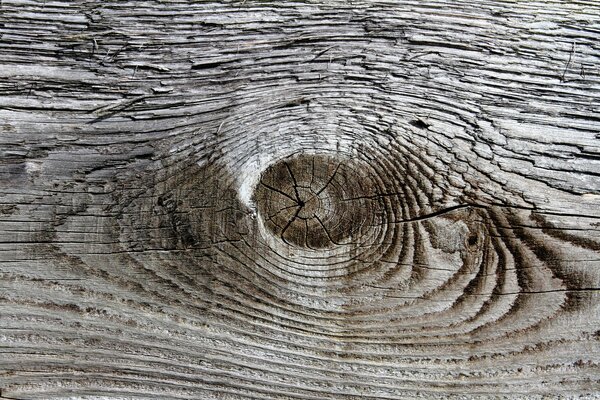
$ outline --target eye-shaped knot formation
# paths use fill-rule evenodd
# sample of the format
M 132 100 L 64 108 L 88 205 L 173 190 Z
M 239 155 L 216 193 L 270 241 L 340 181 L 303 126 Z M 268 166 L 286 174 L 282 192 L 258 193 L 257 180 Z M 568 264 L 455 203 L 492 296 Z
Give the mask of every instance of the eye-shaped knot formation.
M 265 170 L 262 174 L 254 196 L 258 211 L 269 231 L 288 245 L 300 246 L 311 249 L 320 249 L 333 247 L 337 245 L 348 245 L 359 241 L 367 226 L 373 226 L 374 208 L 378 207 L 377 203 L 367 204 L 367 200 L 374 189 L 374 182 L 364 168 L 359 166 L 356 162 L 325 155 L 313 155 L 301 154 L 278 161 Z

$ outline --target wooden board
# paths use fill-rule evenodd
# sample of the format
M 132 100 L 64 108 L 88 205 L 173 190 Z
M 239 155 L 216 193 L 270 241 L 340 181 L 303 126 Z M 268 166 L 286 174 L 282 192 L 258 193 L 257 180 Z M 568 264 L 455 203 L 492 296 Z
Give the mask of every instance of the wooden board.
M 600 5 L 597 1 L 255 1 L 81 1 L 3 0 L 0 11 L 0 399 L 589 399 L 600 398 Z

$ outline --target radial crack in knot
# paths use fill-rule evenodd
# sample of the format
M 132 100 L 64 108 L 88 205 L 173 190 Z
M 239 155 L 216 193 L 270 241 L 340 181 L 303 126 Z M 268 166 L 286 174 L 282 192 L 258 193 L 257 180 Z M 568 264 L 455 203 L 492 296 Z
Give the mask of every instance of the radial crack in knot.
M 366 201 L 373 191 L 374 183 L 364 172 L 365 168 L 333 156 L 300 154 L 275 163 L 263 172 L 255 192 L 255 201 L 269 231 L 276 237 L 280 237 L 285 244 L 313 249 L 321 249 L 341 245 L 346 245 L 356 242 L 363 233 L 364 227 L 369 227 L 380 204 Z M 345 198 L 355 198 L 357 201 L 349 202 Z

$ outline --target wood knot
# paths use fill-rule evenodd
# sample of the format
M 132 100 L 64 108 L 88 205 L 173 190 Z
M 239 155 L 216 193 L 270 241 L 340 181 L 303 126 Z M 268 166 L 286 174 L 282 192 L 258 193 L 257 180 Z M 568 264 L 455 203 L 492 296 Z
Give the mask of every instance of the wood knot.
M 374 210 L 369 206 L 365 207 L 365 201 L 358 201 L 367 197 L 372 183 L 357 171 L 358 167 L 355 163 L 332 156 L 299 154 L 276 162 L 263 172 L 255 192 L 255 200 L 259 213 L 270 232 L 283 240 L 286 244 L 315 249 L 321 249 L 339 245 L 351 244 L 361 233 L 361 228 L 367 226 L 367 220 Z

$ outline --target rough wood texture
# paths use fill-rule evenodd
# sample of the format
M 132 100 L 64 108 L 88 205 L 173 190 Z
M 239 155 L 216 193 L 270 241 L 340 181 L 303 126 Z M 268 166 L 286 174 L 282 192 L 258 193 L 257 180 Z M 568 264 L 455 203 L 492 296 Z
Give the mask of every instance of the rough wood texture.
M 248 0 L 228 2 L 2 0 L 0 7 L 0 399 L 339 399 L 600 398 L 600 4 L 596 1 L 268 1 Z

